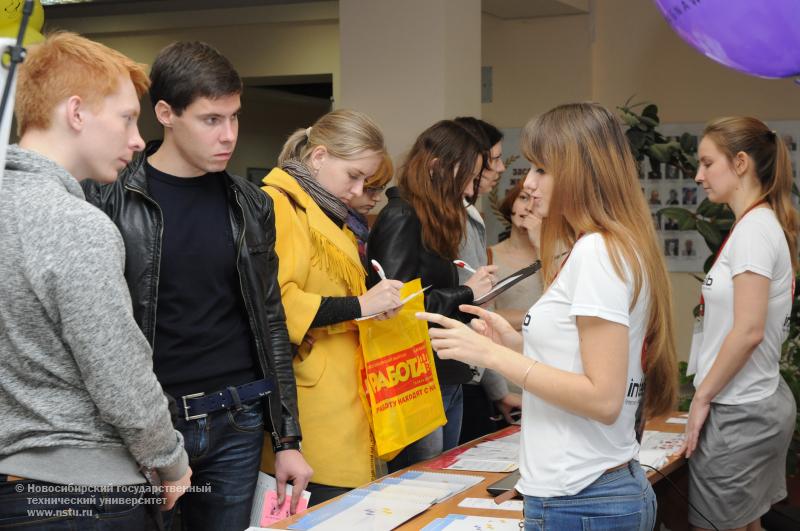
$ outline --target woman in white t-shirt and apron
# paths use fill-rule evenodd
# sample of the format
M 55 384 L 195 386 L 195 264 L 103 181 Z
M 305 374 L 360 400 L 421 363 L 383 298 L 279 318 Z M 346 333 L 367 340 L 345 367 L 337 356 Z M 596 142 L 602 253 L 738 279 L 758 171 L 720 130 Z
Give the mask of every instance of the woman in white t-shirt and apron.
M 522 150 L 532 166 L 523 186 L 534 197 L 533 213 L 543 219 L 540 250 L 545 291 L 525 317 L 521 335 L 499 315 L 469 305 L 460 308 L 481 318 L 469 326 L 431 313 L 419 316 L 443 327 L 429 329 L 432 342 L 440 356 L 494 369 L 524 388 L 518 492 L 524 495 L 525 530 L 601 529 L 642 530 L 654 527 L 656 503 L 653 491 L 636 459 L 640 448 L 634 430 L 640 404 L 649 415 L 668 411 L 675 401 L 677 382 L 669 281 L 648 208 L 639 186 L 637 168 L 626 137 L 615 115 L 599 105 L 586 103 L 559 106 L 527 124 L 522 135 Z
M 688 374 L 695 374 L 694 385 L 696 389 L 687 424 L 687 454 L 690 466 L 690 501 L 703 516 L 690 509 L 689 522 L 697 528 L 710 528 L 709 519 L 718 529 L 760 529 L 760 518 L 773 504 L 786 496 L 785 459 L 795 424 L 796 406 L 792 394 L 779 373 L 780 352 L 788 330 L 797 266 L 798 215 L 791 202 L 792 177 L 789 154 L 781 138 L 756 118 L 733 117 L 716 120 L 706 127 L 699 148 L 699 169 L 695 180 L 703 186 L 711 202 L 728 204 L 737 219 L 702 284 L 700 314 L 696 323 Z

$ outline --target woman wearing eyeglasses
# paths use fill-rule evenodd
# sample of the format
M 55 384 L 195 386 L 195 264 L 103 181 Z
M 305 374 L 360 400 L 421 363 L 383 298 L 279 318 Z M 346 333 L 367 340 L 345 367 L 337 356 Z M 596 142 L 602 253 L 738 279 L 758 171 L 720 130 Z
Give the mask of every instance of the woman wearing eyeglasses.
M 359 255 L 364 266 L 367 271 L 371 269 L 367 262 L 366 245 L 369 234 L 369 225 L 367 217 L 380 200 L 386 186 L 393 176 L 394 170 L 391 158 L 388 153 L 384 153 L 382 161 L 376 173 L 365 181 L 362 195 L 352 197 L 348 202 L 348 216 L 345 222 L 357 239 Z

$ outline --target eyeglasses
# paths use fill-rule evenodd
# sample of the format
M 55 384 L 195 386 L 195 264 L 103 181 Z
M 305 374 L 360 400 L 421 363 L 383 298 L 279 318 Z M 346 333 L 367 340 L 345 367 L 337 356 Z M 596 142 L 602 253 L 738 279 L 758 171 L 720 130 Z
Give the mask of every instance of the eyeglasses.
M 369 196 L 373 198 L 379 198 L 385 189 L 385 185 L 380 187 L 364 187 L 364 194 Z

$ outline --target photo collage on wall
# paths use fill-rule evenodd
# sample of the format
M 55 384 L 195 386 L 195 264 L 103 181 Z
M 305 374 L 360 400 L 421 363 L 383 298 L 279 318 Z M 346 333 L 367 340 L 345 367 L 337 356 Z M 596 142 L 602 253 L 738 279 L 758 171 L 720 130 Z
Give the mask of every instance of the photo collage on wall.
M 695 230 L 681 231 L 676 220 L 659 213 L 664 207 L 679 207 L 694 212 L 706 196 L 702 187 L 694 182 L 694 175 L 685 175 L 681 171 L 663 164 L 652 167 L 646 158 L 641 165 L 640 187 L 650 208 L 651 215 L 669 271 L 702 273 L 704 264 L 711 252 L 701 235 Z M 502 234 L 507 230 L 497 209 L 508 190 L 525 177 L 530 166 L 521 153 L 519 142 L 521 129 L 517 128 L 503 129 L 503 158 L 507 167 L 493 193 L 481 199 L 478 205 L 486 223 L 488 245 L 494 245 Z M 800 121 L 771 121 L 767 123 L 781 136 L 789 149 L 792 162 L 794 181 L 798 183 L 798 169 L 800 165 Z M 660 125 L 659 130 L 665 137 L 678 138 L 684 133 L 690 133 L 699 142 L 705 123 L 669 123 Z M 795 207 L 800 204 L 795 196 Z
M 669 271 L 702 273 L 704 264 L 711 252 L 701 235 L 695 230 L 683 231 L 679 229 L 677 221 L 658 212 L 664 207 L 680 207 L 694 212 L 706 196 L 702 187 L 694 182 L 694 175 L 686 175 L 675 168 L 660 164 L 655 170 L 650 167 L 649 160 L 644 160 L 640 177 L 640 183 L 643 193 L 651 211 L 651 217 L 660 237 L 662 249 Z M 797 142 L 800 137 L 800 121 L 772 121 L 768 123 L 786 143 L 792 160 L 794 182 L 797 182 L 797 169 L 800 162 L 800 154 L 797 147 Z M 660 125 L 659 131 L 670 139 L 678 139 L 684 133 L 692 134 L 693 155 L 697 156 L 696 149 L 704 128 L 705 123 L 669 123 Z M 795 206 L 798 206 L 798 198 L 794 197 Z
M 699 272 L 703 270 L 703 265 L 710 252 L 702 237 L 694 230 L 680 231 L 678 220 L 660 212 L 664 207 L 674 207 L 681 208 L 694 212 L 706 196 L 702 186 L 694 182 L 695 174 L 687 174 L 676 167 L 645 158 L 641 163 L 640 180 L 640 187 L 649 206 L 653 223 L 661 242 L 661 248 L 670 271 Z M 697 156 L 698 132 L 683 131 L 691 133 L 690 154 Z M 672 136 L 665 134 L 668 140 L 677 140 L 681 135 Z

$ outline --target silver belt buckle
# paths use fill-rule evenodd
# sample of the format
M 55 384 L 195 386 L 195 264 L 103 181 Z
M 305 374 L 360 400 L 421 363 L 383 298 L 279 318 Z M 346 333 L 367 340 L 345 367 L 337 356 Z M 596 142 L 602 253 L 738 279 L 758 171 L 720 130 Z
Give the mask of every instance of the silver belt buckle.
M 184 413 L 184 417 L 186 421 L 194 420 L 204 418 L 205 418 L 209 415 L 206 413 L 195 415 L 189 415 L 189 409 L 190 407 L 187 403 L 187 399 L 199 398 L 205 395 L 205 393 L 201 392 L 182 396 L 181 398 L 183 405 Z

